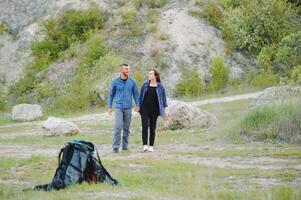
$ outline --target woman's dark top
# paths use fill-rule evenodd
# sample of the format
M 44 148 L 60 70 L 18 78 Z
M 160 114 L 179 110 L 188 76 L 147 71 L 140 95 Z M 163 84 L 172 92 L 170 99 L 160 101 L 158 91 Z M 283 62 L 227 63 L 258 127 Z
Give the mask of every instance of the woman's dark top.
M 149 86 L 145 94 L 142 104 L 142 109 L 143 111 L 147 111 L 149 113 L 156 114 L 154 115 L 158 115 L 160 114 L 159 107 L 158 98 L 156 90 L 156 87 L 152 86 Z

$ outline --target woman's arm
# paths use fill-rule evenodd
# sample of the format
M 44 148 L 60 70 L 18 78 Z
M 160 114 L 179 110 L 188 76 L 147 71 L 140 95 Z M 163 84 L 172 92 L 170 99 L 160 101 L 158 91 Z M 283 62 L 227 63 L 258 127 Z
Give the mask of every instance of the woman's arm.
M 163 100 L 163 105 L 164 107 L 168 107 L 166 96 L 165 90 L 164 86 L 162 86 L 162 90 Z

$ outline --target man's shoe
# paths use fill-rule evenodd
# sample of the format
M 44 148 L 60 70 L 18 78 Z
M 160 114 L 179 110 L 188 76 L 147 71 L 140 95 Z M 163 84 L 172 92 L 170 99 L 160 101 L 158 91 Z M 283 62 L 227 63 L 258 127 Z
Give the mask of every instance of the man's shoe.
M 130 149 L 128 148 L 122 148 L 123 151 L 127 151 L 130 152 Z
M 148 146 L 146 145 L 143 146 L 143 150 L 144 152 L 148 151 Z
M 146 151 L 150 152 L 153 152 L 154 151 L 153 146 L 149 146 L 148 150 Z
M 116 147 L 116 149 L 113 149 L 113 153 L 119 153 L 119 151 Z

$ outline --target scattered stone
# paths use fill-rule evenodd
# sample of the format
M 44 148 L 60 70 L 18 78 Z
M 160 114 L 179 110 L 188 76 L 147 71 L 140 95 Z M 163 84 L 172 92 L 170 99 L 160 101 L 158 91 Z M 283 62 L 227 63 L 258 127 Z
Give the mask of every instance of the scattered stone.
M 258 106 L 259 105 L 269 104 L 272 102 L 279 102 L 286 101 L 290 99 L 297 98 L 301 98 L 301 85 L 294 86 L 284 85 L 282 86 L 276 86 L 265 89 L 257 98 L 255 98 L 251 106 L 254 107 Z
M 205 127 L 212 127 L 216 125 L 216 121 L 217 121 L 216 117 L 212 114 L 195 106 L 189 104 L 182 101 L 172 100 L 170 100 L 166 112 L 167 110 L 168 116 L 165 118 L 164 123 L 165 127 L 172 129 L 179 129 L 183 128 L 196 126 Z
M 50 116 L 47 120 L 42 123 L 42 127 L 44 131 L 44 135 L 47 136 L 57 136 L 61 135 L 68 136 L 75 135 L 79 133 L 79 129 L 76 124 L 73 123 L 61 118 L 58 118 Z
M 39 119 L 43 116 L 43 111 L 41 106 L 37 104 L 20 104 L 14 106 L 12 112 L 12 120 L 15 121 L 31 121 Z

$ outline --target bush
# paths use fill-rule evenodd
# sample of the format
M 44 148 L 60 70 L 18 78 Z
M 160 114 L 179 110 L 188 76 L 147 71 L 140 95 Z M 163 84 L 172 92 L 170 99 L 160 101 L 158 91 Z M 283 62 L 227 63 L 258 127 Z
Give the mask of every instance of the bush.
M 301 65 L 294 67 L 291 72 L 289 77 L 287 76 L 285 77 L 281 77 L 280 81 L 282 82 L 280 83 L 287 84 L 291 84 L 289 85 L 297 84 L 301 84 Z
M 87 51 L 84 60 L 90 62 L 90 63 L 95 61 L 107 54 L 107 53 L 109 50 L 105 43 L 103 36 L 99 34 L 94 34 L 87 40 L 85 44 Z
M 5 88 L 0 87 L 0 114 L 2 111 L 6 111 L 7 107 L 8 99 L 7 101 L 6 93 L 4 89 Z
M 295 67 L 295 69 L 294 67 L 291 73 L 291 79 L 290 83 L 293 84 L 301 84 L 301 65 L 298 66 Z
M 230 70 L 228 66 L 225 65 L 223 60 L 220 58 L 216 57 L 212 59 L 212 64 L 209 68 L 209 72 L 211 73 L 212 77 L 212 78 L 211 82 L 209 86 L 209 90 L 214 91 L 218 91 L 225 87 L 226 87 L 227 83 L 228 83 Z
M 204 5 L 204 7 L 202 11 L 195 10 L 191 10 L 189 13 L 193 16 L 202 18 L 206 19 L 209 23 L 215 26 L 219 27 L 222 25 L 223 17 L 223 13 L 221 7 L 214 1 L 210 1 Z
M 169 36 L 168 34 L 161 33 L 163 34 L 160 34 L 159 38 L 160 36 L 160 40 L 166 40 L 170 37 Z
M 11 88 L 11 92 L 22 99 L 21 96 L 33 92 L 37 85 L 42 81 L 43 77 L 42 71 L 46 70 L 50 64 L 58 58 L 61 52 L 69 48 L 73 44 L 77 42 L 81 43 L 85 41 L 94 31 L 102 28 L 106 19 L 102 11 L 96 8 L 92 8 L 82 11 L 68 10 L 61 16 L 57 18 L 47 20 L 43 25 L 45 36 L 44 40 L 40 41 L 33 42 L 31 46 L 32 52 L 34 57 L 34 61 L 26 67 L 25 77 L 21 79 Z M 96 42 L 95 45 L 99 45 Z M 97 54 L 100 52 L 94 52 Z M 92 43 L 96 41 L 92 41 Z M 93 49 L 90 51 L 94 51 Z
M 265 46 L 267 47 L 262 48 L 257 58 L 258 63 L 262 69 L 266 69 L 265 70 L 269 68 L 273 68 L 274 61 L 276 52 L 277 52 L 277 45 L 271 45 L 269 46 Z
M 9 29 L 6 23 L 0 21 L 0 35 L 4 33 L 9 31 Z
M 267 0 L 263 1 L 252 0 L 248 1 L 243 1 L 243 4 L 234 8 L 230 7 L 224 11 L 223 35 L 232 48 L 249 51 L 252 54 L 258 55 L 261 49 L 266 46 L 279 43 L 282 39 L 284 37 L 294 32 L 300 28 L 300 22 L 296 16 L 296 11 L 284 1 L 276 0 Z
M 170 0 L 150 0 L 148 1 L 151 8 L 160 8 L 166 5 L 169 1 Z
M 119 56 L 112 52 L 108 52 L 97 60 L 90 60 L 90 66 L 85 63 L 81 63 L 78 67 L 77 73 L 75 79 L 70 82 L 67 86 L 60 91 L 58 95 L 54 100 L 52 105 L 52 109 L 59 111 L 63 113 L 70 113 L 84 111 L 92 107 L 98 106 L 107 104 L 106 103 L 109 85 L 113 75 L 117 72 L 120 64 L 124 60 Z M 87 57 L 90 54 L 86 54 Z M 85 57 L 84 60 L 88 60 Z M 98 98 L 101 97 L 101 99 Z
M 204 82 L 200 77 L 198 71 L 195 69 L 189 70 L 185 69 L 187 70 L 182 70 L 181 79 L 179 83 L 177 84 L 176 85 L 176 95 L 179 96 L 183 96 L 194 97 L 199 96 L 203 93 L 204 89 Z
M 251 84 L 256 87 L 266 87 L 274 85 L 278 83 L 279 83 L 279 78 L 270 68 L 268 69 L 260 69 L 258 73 L 255 73 L 252 77 Z
M 195 0 L 195 3 L 193 3 L 197 6 L 200 6 L 202 1 L 203 0 Z
M 44 31 L 46 35 L 45 39 L 43 41 L 34 43 L 32 50 L 33 50 L 33 53 L 36 57 L 40 57 L 46 54 L 51 54 L 51 58 L 57 58 L 59 52 L 63 51 L 70 47 L 71 44 L 75 42 L 84 42 L 89 36 L 93 31 L 97 30 L 102 28 L 106 19 L 102 11 L 96 8 L 92 8 L 82 11 L 70 10 L 66 11 L 61 17 L 55 19 L 51 19 L 47 20 L 44 24 Z
M 221 6 L 225 9 L 231 8 L 235 8 L 239 6 L 244 4 L 247 0 L 221 0 L 220 2 Z
M 240 134 L 247 136 L 255 140 L 277 139 L 282 140 L 289 142 L 293 142 L 300 141 L 301 131 L 301 101 L 299 99 L 281 103 L 274 103 L 269 105 L 265 105 L 259 106 L 249 112 L 245 115 L 241 121 L 240 126 Z
M 300 31 L 296 33 L 293 33 L 283 38 L 279 44 L 278 47 L 277 51 L 275 55 L 275 65 L 277 69 L 281 74 L 288 75 L 294 66 L 301 65 L 301 31 Z
M 129 11 L 125 12 L 120 12 L 119 14 L 121 18 L 120 26 L 121 24 L 124 28 L 122 31 L 123 35 L 126 36 L 130 36 L 135 37 L 139 36 L 143 34 L 144 24 L 138 19 L 140 19 L 137 12 L 135 11 Z
M 134 24 L 137 23 L 138 19 L 138 16 L 137 12 L 133 11 L 129 11 L 127 12 L 122 12 L 119 14 L 121 17 L 121 25 L 129 25 L 129 26 Z

